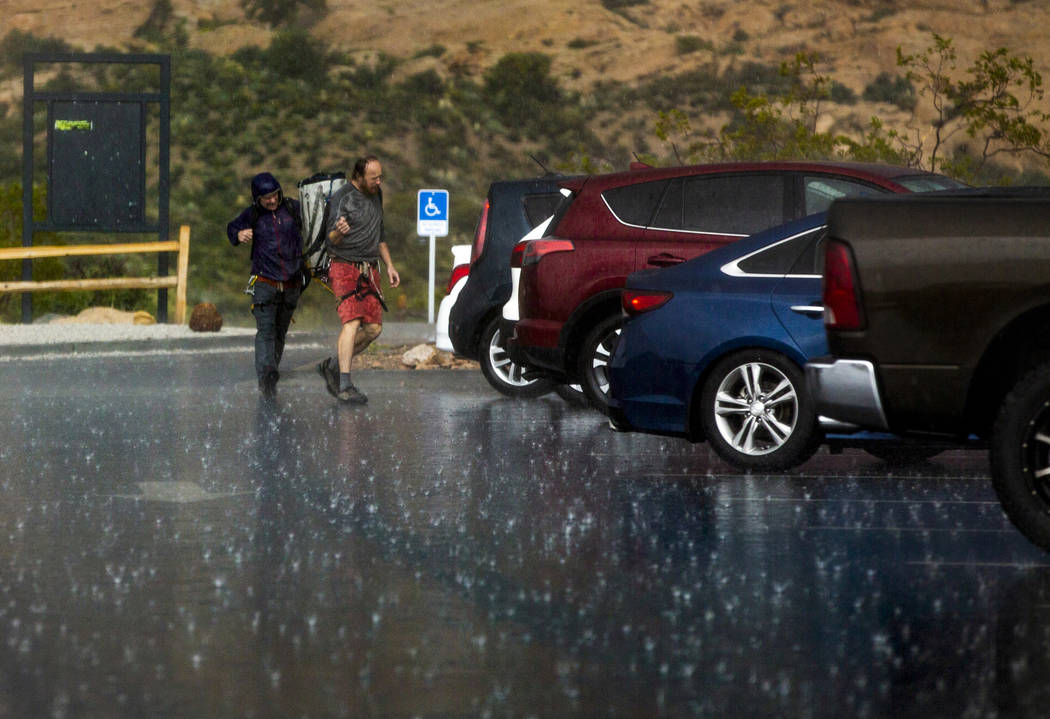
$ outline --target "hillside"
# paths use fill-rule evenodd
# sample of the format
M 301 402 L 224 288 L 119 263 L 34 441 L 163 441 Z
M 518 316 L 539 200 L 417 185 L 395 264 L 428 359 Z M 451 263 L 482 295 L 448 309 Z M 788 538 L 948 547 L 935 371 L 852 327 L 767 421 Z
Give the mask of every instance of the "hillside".
M 539 52 L 552 57 L 551 75 L 565 88 L 587 94 L 601 83 L 622 83 L 631 86 L 709 66 L 716 72 L 751 61 L 774 66 L 802 51 L 819 53 L 823 61 L 818 70 L 859 95 L 882 72 L 896 73 L 896 48 L 914 53 L 928 46 L 933 32 L 953 39 L 962 72 L 982 51 L 1005 47 L 1016 54 L 1033 56 L 1037 71 L 1050 78 L 1050 56 L 1042 50 L 1050 23 L 1050 4 L 1033 0 L 822 0 L 796 5 L 777 0 L 706 0 L 689 4 L 676 0 L 480 0 L 431 0 L 423 5 L 385 1 L 328 0 L 324 14 L 303 10 L 298 21 L 329 47 L 362 64 L 384 55 L 397 60 L 393 81 L 427 70 L 449 77 L 478 77 L 509 52 Z M 247 20 L 240 0 L 5 0 L 5 27 L 42 37 L 55 36 L 85 51 L 101 46 L 140 50 L 152 47 L 133 36 L 157 8 L 168 4 L 175 18 L 166 27 L 181 26 L 190 46 L 223 56 L 246 46 L 267 47 L 275 32 L 267 25 Z M 857 134 L 875 114 L 889 123 L 905 124 L 909 117 L 891 106 L 861 103 L 828 107 L 822 128 Z M 628 115 L 636 127 L 651 127 L 656 108 L 634 108 L 593 128 L 599 136 L 622 135 Z M 14 107 L 21 95 L 21 76 L 0 80 L 0 101 Z M 708 117 L 709 127 L 720 127 L 725 116 Z
M 897 45 L 910 52 L 926 45 L 931 31 L 952 37 L 963 58 L 1000 46 L 1034 57 L 1042 74 L 1050 72 L 1050 58 L 1042 51 L 1050 24 L 1050 4 L 1028 0 L 817 0 L 797 5 L 775 0 L 706 0 L 687 4 L 679 0 L 651 0 L 632 5 L 630 0 L 582 0 L 573 4 L 557 0 L 430 0 L 424 4 L 385 1 L 327 0 L 328 13 L 323 17 L 301 17 L 334 48 L 360 55 L 379 52 L 406 59 L 435 44 L 447 49 L 439 60 L 428 56 L 402 66 L 405 73 L 434 65 L 444 72 L 479 72 L 510 51 L 537 51 L 552 55 L 557 72 L 569 88 L 586 89 L 599 79 L 632 82 L 658 74 L 676 74 L 695 65 L 698 55 L 678 53 L 676 37 L 698 36 L 727 62 L 738 57 L 775 62 L 801 50 L 817 51 L 826 57 L 838 80 L 858 91 L 880 72 L 893 70 Z M 149 15 L 153 4 L 136 0 L 4 0 L 5 27 L 63 39 L 86 50 L 99 45 L 126 46 Z M 245 20 L 240 0 L 171 0 L 176 17 L 185 21 L 192 46 L 226 54 L 246 45 L 266 45 L 271 31 Z
M 448 187 L 454 196 L 452 234 L 438 245 L 438 282 L 447 275 L 450 244 L 468 242 L 488 182 L 538 171 L 533 154 L 555 168 L 578 170 L 585 159 L 597 168 L 622 167 L 637 154 L 674 160 L 653 131 L 658 110 L 686 108 L 694 127 L 720 128 L 729 118 L 726 97 L 750 76 L 736 71 L 753 64 L 768 74 L 801 51 L 820 53 L 819 72 L 854 94 L 854 101 L 823 105 L 820 128 L 860 136 L 873 116 L 903 130 L 910 115 L 892 104 L 865 102 L 859 97 L 880 73 L 896 74 L 897 47 L 914 53 L 930 46 L 932 32 L 951 38 L 964 71 L 982 51 L 1005 47 L 1015 54 L 1033 56 L 1037 71 L 1050 78 L 1050 59 L 1040 50 L 1050 23 L 1050 4 L 1028 0 L 816 0 L 810 3 L 658 0 L 435 0 L 422 4 L 328 0 L 326 13 L 301 12 L 299 22 L 337 62 L 322 91 L 266 65 L 276 33 L 267 25 L 246 20 L 241 0 L 3 0 L 4 23 L 0 39 L 12 31 L 58 39 L 79 50 L 170 51 L 174 46 L 205 51 L 212 59 L 177 52 L 172 157 L 172 224 L 192 223 L 196 235 L 190 299 L 216 301 L 224 308 L 243 301 L 243 280 L 221 240 L 228 213 L 244 201 L 245 180 L 264 163 L 288 183 L 319 169 L 345 168 L 365 149 L 386 158 L 388 229 L 396 231 L 409 312 L 425 311 L 426 248 L 414 237 L 413 213 L 416 187 Z M 550 78 L 570 95 L 545 107 L 495 108 L 486 75 L 511 53 L 541 53 L 551 59 Z M 0 182 L 19 179 L 21 74 L 11 63 L 0 76 Z M 162 17 L 163 33 L 151 42 L 134 36 L 152 18 Z

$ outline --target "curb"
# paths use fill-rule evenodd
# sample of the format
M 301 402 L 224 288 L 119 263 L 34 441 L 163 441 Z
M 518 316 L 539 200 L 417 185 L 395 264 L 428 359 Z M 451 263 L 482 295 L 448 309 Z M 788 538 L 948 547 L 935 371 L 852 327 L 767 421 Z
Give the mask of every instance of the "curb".
M 191 337 L 169 338 L 154 338 L 43 343 L 0 345 L 0 355 L 12 358 L 54 354 L 116 353 L 158 350 L 191 350 L 234 349 L 254 350 L 254 332 L 233 335 L 222 335 L 218 333 L 204 333 Z M 384 323 L 383 333 L 377 341 L 378 345 L 395 346 L 413 344 L 434 343 L 435 328 L 426 322 L 415 323 Z M 286 347 L 312 345 L 335 348 L 337 332 L 292 332 L 286 338 Z

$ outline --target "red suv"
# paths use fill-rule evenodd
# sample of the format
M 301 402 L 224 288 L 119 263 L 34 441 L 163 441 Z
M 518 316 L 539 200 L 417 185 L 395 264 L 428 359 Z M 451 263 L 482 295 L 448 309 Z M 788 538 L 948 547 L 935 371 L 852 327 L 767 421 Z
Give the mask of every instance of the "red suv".
M 950 189 L 962 186 L 950 178 L 906 167 L 840 162 L 757 162 L 642 169 L 575 179 L 561 183 L 569 192 L 556 211 L 546 237 L 516 246 L 511 261 L 520 264 L 519 321 L 504 329 L 509 355 L 536 376 L 548 376 L 565 383 L 579 383 L 594 406 L 606 410 L 608 385 L 606 365 L 621 325 L 620 291 L 628 274 L 639 269 L 677 264 L 752 233 L 828 209 L 834 198 Z

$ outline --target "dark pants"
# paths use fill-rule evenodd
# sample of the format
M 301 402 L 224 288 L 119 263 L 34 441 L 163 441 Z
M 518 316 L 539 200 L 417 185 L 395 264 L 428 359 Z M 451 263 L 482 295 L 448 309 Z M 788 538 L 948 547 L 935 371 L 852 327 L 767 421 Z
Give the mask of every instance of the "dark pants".
M 293 282 L 294 286 L 286 286 L 283 291 L 268 283 L 258 280 L 254 285 L 253 314 L 256 320 L 257 330 L 255 341 L 255 366 L 258 378 L 261 382 L 268 372 L 278 368 L 283 352 L 287 332 L 302 289 L 300 284 Z

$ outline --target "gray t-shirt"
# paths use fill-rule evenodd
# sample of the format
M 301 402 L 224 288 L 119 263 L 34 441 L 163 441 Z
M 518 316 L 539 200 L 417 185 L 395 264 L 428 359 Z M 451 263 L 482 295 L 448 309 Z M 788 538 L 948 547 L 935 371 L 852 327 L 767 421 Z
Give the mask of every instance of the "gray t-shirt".
M 374 262 L 379 260 L 379 244 L 385 241 L 381 192 L 374 195 L 366 195 L 356 188 L 352 183 L 348 182 L 333 194 L 331 202 L 335 210 L 330 215 L 327 232 L 334 230 L 335 224 L 339 217 L 345 217 L 350 226 L 350 234 L 344 237 L 336 245 L 328 239 L 328 249 L 333 257 L 352 262 Z

